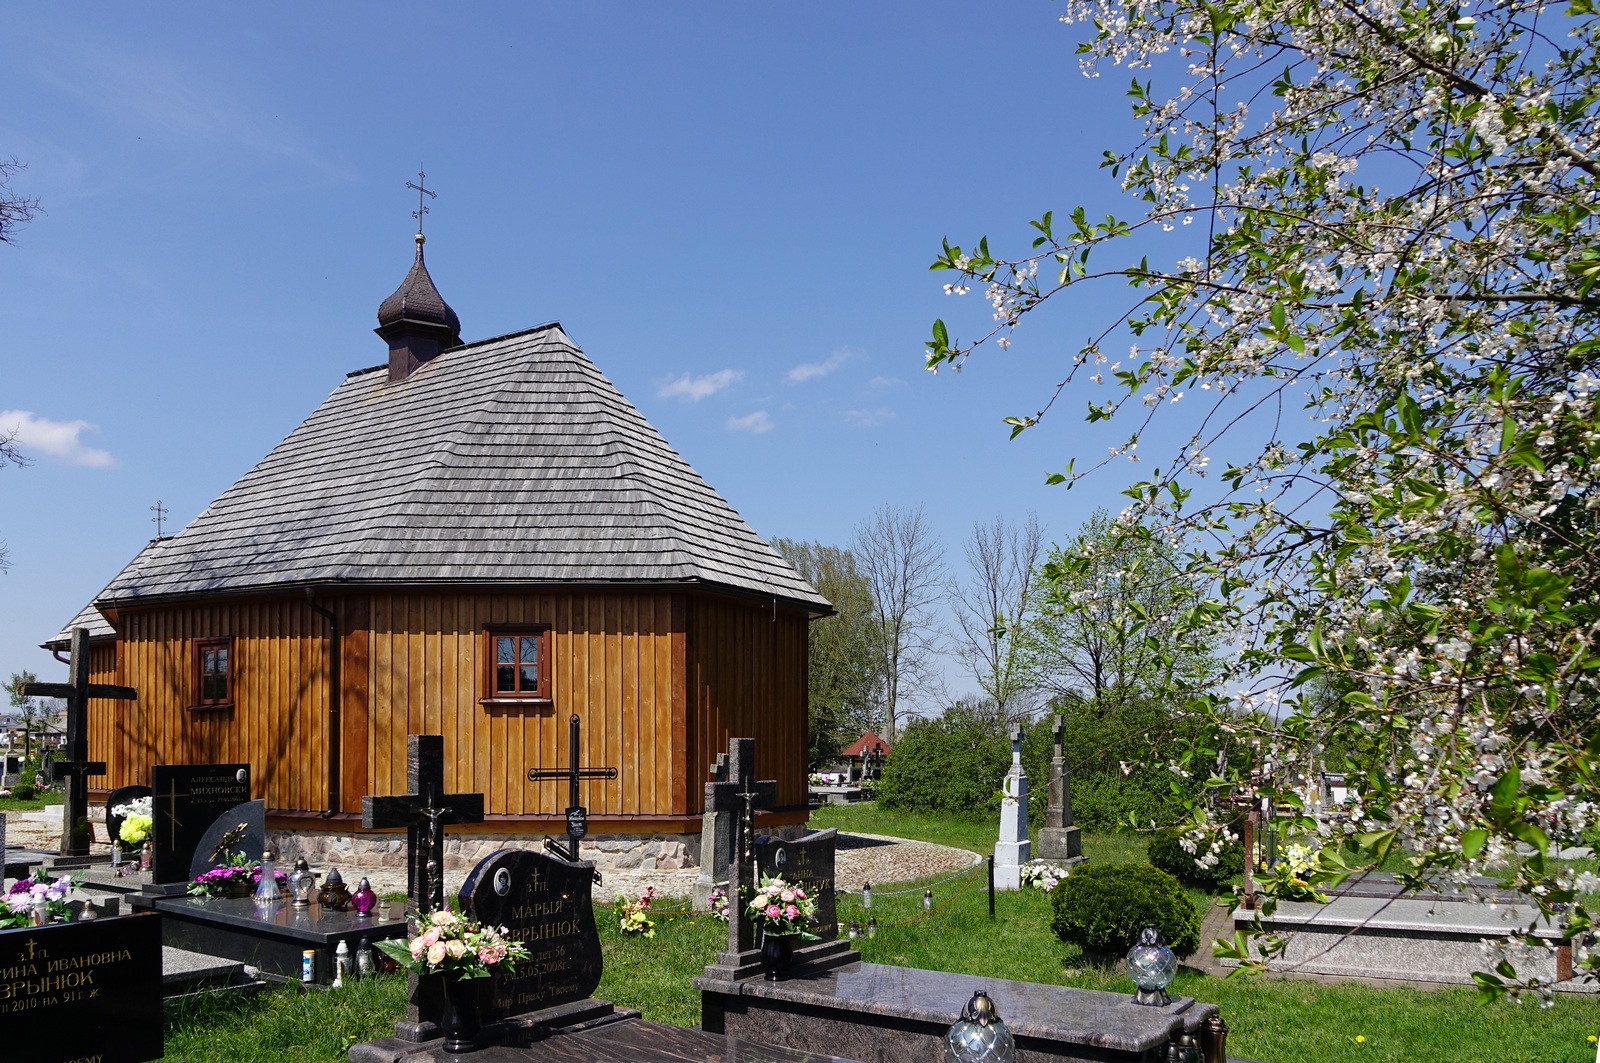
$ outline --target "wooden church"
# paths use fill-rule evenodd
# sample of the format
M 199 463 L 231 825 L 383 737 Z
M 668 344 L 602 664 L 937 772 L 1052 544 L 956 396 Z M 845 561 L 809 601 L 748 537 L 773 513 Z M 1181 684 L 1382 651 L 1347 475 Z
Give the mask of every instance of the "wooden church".
M 443 735 L 447 791 L 485 793 L 485 836 L 561 834 L 565 783 L 527 781 L 528 768 L 567 768 L 568 716 L 580 716 L 586 764 L 618 767 L 617 779 L 584 783 L 592 836 L 679 838 L 693 862 L 708 768 L 730 736 L 754 736 L 759 776 L 778 780 L 773 825 L 803 821 L 807 799 L 807 624 L 831 608 L 659 435 L 555 323 L 468 344 L 425 268 L 422 233 L 404 283 L 379 306 L 377 334 L 388 343 L 388 363 L 351 373 L 300 426 L 178 534 L 149 543 L 46 648 L 64 648 L 72 625 L 91 628 L 91 680 L 137 687 L 135 702 L 90 702 L 89 757 L 108 764 L 98 788 L 148 782 L 153 763 L 247 762 L 277 834 L 317 850 L 317 835 L 358 837 L 361 796 L 405 793 L 407 735 Z

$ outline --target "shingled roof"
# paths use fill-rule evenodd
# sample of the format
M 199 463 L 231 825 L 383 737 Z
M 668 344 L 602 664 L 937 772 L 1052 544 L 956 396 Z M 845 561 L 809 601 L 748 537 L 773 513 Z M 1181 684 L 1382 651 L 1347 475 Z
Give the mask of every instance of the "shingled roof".
M 383 366 L 352 374 L 287 438 L 178 534 L 147 546 L 98 596 L 94 605 L 107 609 L 155 600 L 316 584 L 696 584 L 770 598 L 822 615 L 832 609 L 673 449 L 554 323 L 452 349 L 393 383 Z

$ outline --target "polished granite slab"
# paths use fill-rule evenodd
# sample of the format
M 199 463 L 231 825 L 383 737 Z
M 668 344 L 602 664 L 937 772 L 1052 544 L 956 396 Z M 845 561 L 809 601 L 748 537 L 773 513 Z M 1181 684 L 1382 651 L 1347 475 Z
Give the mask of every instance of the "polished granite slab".
M 310 949 L 314 954 L 314 981 L 319 984 L 331 983 L 334 956 L 339 942 L 346 942 L 353 956 L 362 938 L 372 941 L 405 936 L 407 927 L 403 918 L 360 917 L 353 911 L 332 911 L 316 905 L 298 909 L 285 902 L 259 908 L 251 898 L 200 898 L 186 897 L 139 898 L 163 915 L 163 944 L 240 961 L 255 966 L 271 978 L 300 981 L 303 952 Z
M 1194 1033 L 1218 1008 L 1181 997 L 1162 1007 L 1136 1005 L 1131 995 L 859 962 L 816 975 L 773 982 L 747 980 L 730 983 L 702 976 L 694 984 L 702 993 L 704 1028 L 816 1050 L 824 1045 L 835 1051 L 860 1043 L 868 1063 L 915 1059 L 954 1022 L 976 989 L 986 990 L 1026 1055 L 1065 1059 L 1148 1059 L 1180 1033 Z
M 395 1063 L 543 1063 L 855 1063 L 841 1057 L 817 1054 L 634 1019 L 589 1030 L 557 1034 L 523 1047 L 489 1046 L 464 1056 L 445 1052 L 437 1043 L 399 1057 Z

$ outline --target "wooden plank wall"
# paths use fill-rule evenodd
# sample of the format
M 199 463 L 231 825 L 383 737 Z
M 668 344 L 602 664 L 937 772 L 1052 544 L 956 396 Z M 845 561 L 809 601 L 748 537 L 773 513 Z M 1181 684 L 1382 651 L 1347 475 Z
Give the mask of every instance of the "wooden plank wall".
M 569 802 L 566 782 L 528 783 L 525 772 L 531 767 L 566 768 L 570 714 L 581 716 L 584 766 L 617 766 L 618 780 L 584 782 L 580 793 L 592 816 L 684 814 L 682 739 L 674 736 L 673 596 L 666 593 L 577 592 L 502 595 L 434 592 L 375 594 L 371 609 L 368 778 L 372 794 L 403 793 L 406 788 L 406 738 L 411 733 L 443 734 L 445 741 L 446 785 L 449 792 L 482 792 L 490 815 L 559 815 Z M 545 707 L 481 707 L 483 628 L 500 624 L 552 625 L 552 704 Z
M 156 763 L 245 762 L 253 766 L 253 794 L 272 808 L 320 810 L 326 800 L 327 627 L 302 598 L 281 601 L 256 600 L 126 611 L 119 618 L 118 681 L 138 688 L 138 699 L 120 706 L 91 702 L 91 758 L 107 760 L 108 772 L 99 785 L 149 784 L 148 767 Z M 194 639 L 232 636 L 235 706 L 227 710 L 192 710 Z
M 89 777 L 89 787 L 96 788 L 115 786 L 121 783 L 107 783 L 107 779 L 121 777 L 119 766 L 106 751 L 115 749 L 114 738 L 123 706 L 121 702 L 105 699 L 91 699 L 88 708 L 88 734 L 90 759 L 107 759 L 107 777 Z M 121 684 L 117 663 L 117 643 L 110 640 L 99 640 L 90 643 L 90 683 Z
M 778 807 L 804 806 L 807 795 L 807 621 L 803 613 L 749 601 L 708 597 L 691 598 L 688 631 L 688 654 L 693 812 L 703 810 L 703 783 L 717 754 L 726 751 L 729 737 L 755 737 L 758 777 L 776 779 Z

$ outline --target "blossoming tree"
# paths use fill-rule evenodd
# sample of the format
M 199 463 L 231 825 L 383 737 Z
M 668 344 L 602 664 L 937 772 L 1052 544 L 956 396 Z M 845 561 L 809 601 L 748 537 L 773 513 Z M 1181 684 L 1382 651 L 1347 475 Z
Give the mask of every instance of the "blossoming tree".
M 1126 309 L 1085 342 L 1040 411 L 1008 419 L 1014 433 L 1033 428 L 1063 396 L 1087 394 L 1089 419 L 1119 426 L 1109 462 L 1127 457 L 1177 418 L 1182 441 L 1138 484 L 1124 518 L 1188 544 L 1190 564 L 1214 579 L 1213 599 L 1191 611 L 1192 623 L 1222 622 L 1239 649 L 1231 691 L 1191 703 L 1257 758 L 1218 765 L 1215 742 L 1196 744 L 1182 764 L 1208 777 L 1214 797 L 1249 776 L 1269 799 L 1294 805 L 1332 747 L 1345 750 L 1354 800 L 1340 813 L 1300 824 L 1323 834 L 1323 877 L 1403 852 L 1410 876 L 1500 875 L 1581 936 L 1591 925 L 1581 897 L 1598 883 L 1550 858 L 1554 848 L 1594 843 L 1600 622 L 1596 399 L 1600 392 L 1600 197 L 1600 68 L 1593 0 L 1554 6 L 1531 0 L 1069 0 L 1064 21 L 1080 29 L 1080 61 L 1091 75 L 1117 63 L 1141 70 L 1128 93 L 1143 134 L 1103 161 L 1140 206 L 1132 218 L 1045 215 L 1032 222 L 1033 245 L 1012 255 L 947 245 L 933 267 L 958 273 L 948 293 L 983 290 L 993 316 L 967 341 L 935 322 L 926 366 L 959 366 L 988 342 L 1006 348 L 1030 313 L 1094 281 L 1132 286 Z M 1530 988 L 1503 962 L 1476 977 L 1487 996 Z M 1091 470 L 1070 464 L 1050 479 L 1069 486 Z M 1134 349 L 1121 359 L 1106 349 L 1126 333 Z M 1197 825 L 1217 819 L 1203 799 L 1192 809 Z

